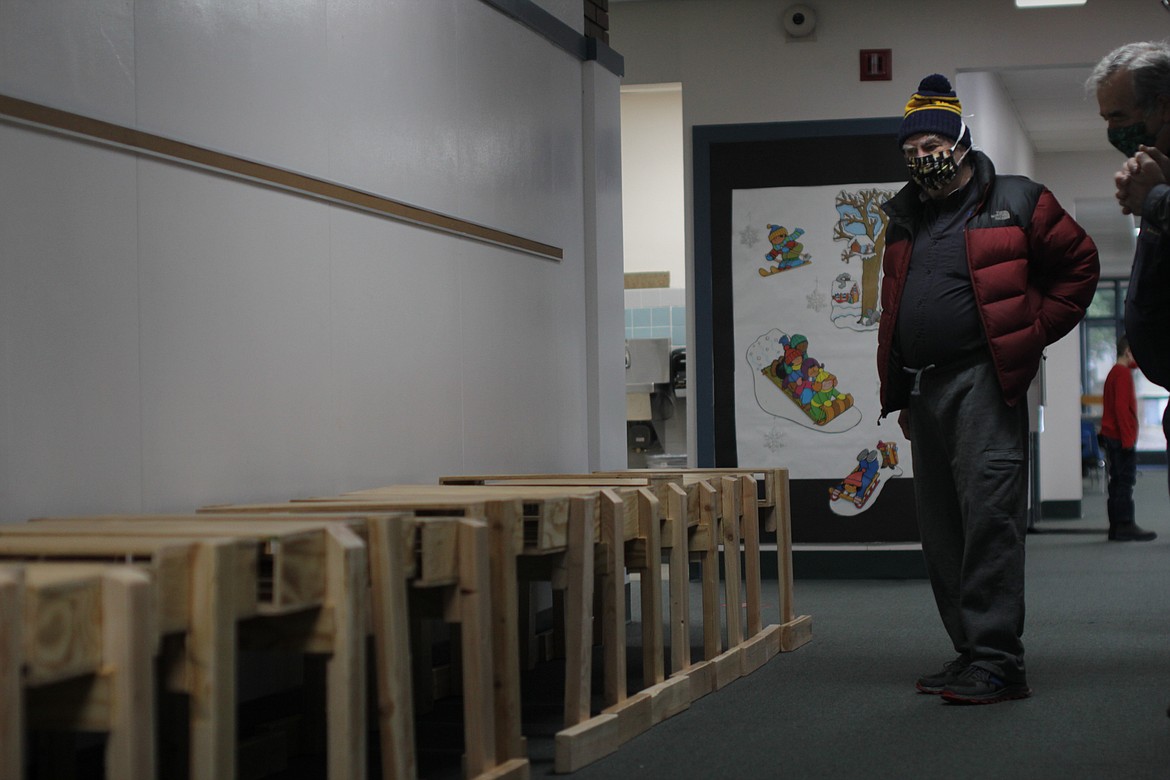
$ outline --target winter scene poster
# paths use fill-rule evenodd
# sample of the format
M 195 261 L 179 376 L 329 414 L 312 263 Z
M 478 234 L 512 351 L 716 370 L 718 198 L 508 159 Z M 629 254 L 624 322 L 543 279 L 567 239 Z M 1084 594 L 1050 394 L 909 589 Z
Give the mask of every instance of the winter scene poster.
M 887 219 L 879 206 L 904 185 L 893 183 L 739 189 L 732 192 L 731 253 L 735 351 L 735 418 L 739 462 L 786 467 L 792 479 L 830 480 L 823 499 L 835 516 L 858 516 L 873 507 L 890 480 L 912 476 L 909 447 L 892 414 L 879 424 L 880 407 L 875 357 L 880 309 L 880 265 Z

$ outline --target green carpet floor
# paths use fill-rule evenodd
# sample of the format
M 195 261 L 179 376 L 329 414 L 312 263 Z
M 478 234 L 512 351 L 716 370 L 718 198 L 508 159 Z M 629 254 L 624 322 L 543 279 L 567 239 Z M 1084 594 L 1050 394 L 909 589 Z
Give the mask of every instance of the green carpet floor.
M 925 580 L 797 580 L 796 612 L 813 616 L 813 641 L 695 703 L 689 709 L 625 744 L 619 751 L 571 775 L 575 778 L 1034 778 L 1170 778 L 1170 550 L 1170 510 L 1164 469 L 1140 471 L 1137 490 L 1138 522 L 1161 535 L 1151 543 L 1106 542 L 1105 500 L 1098 487 L 1086 481 L 1082 520 L 1041 521 L 1028 539 L 1026 657 L 1033 698 L 987 706 L 954 706 L 914 691 L 914 678 L 953 656 Z M 539 738 L 533 745 L 533 777 L 552 776 L 551 753 L 543 757 Z M 775 600 L 774 584 L 764 593 Z

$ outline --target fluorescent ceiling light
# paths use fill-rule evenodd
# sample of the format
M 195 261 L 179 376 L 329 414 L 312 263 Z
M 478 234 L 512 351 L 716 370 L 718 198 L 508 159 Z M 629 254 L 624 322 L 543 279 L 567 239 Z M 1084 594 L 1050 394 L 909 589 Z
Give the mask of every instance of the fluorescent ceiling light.
M 1051 7 L 1066 6 L 1076 6 L 1085 5 L 1086 0 L 1015 0 L 1016 7 L 1021 8 Z

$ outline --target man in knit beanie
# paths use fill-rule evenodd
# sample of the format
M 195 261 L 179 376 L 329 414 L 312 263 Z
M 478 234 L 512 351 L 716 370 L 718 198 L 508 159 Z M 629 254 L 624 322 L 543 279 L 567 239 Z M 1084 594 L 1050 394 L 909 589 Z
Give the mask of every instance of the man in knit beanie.
M 893 411 L 911 444 L 917 517 L 924 556 L 940 617 L 957 656 L 938 671 L 919 677 L 915 689 L 957 704 L 993 703 L 1030 696 L 1024 665 L 1024 546 L 1027 527 L 1028 415 L 1026 396 L 1046 346 L 1070 332 L 1082 318 L 1096 288 L 1100 264 L 1093 242 L 1045 187 L 1022 176 L 997 175 L 989 157 L 973 147 L 960 100 L 946 77 L 934 73 L 924 78 L 908 101 L 897 138 L 911 181 L 882 207 L 889 216 L 884 256 L 877 358 L 883 419 Z

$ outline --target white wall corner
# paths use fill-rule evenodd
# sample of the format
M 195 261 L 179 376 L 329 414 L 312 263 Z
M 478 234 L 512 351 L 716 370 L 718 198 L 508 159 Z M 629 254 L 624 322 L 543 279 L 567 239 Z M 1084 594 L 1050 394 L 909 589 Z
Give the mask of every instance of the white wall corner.
M 624 268 L 622 230 L 620 101 L 620 79 L 592 60 L 582 64 L 584 198 L 585 272 L 588 377 L 589 465 L 591 469 L 625 468 L 627 464 L 624 406 L 625 380 L 623 356 L 624 336 Z

